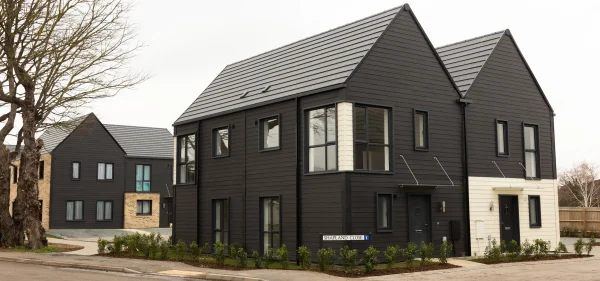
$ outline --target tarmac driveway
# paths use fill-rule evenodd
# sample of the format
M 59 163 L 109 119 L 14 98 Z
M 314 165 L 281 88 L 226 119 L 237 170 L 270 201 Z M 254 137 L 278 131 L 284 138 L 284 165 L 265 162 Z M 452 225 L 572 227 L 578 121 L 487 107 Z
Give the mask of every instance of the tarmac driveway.
M 97 242 L 98 238 L 107 239 L 112 239 L 116 235 L 122 235 L 135 233 L 137 232 L 143 234 L 149 234 L 153 232 L 158 232 L 166 239 L 171 236 L 172 230 L 171 228 L 150 228 L 146 229 L 51 229 L 46 232 L 53 235 L 59 236 L 67 240 L 71 240 L 93 242 Z

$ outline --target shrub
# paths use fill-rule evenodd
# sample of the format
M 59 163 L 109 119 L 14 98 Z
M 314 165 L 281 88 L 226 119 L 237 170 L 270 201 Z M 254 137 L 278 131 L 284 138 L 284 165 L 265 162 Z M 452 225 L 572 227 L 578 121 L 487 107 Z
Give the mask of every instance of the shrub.
M 330 269 L 333 265 L 334 264 L 335 252 L 333 249 L 329 248 L 325 249 L 323 248 L 318 250 L 317 255 L 319 269 L 322 271 L 326 271 Z
M 138 250 L 140 242 L 142 239 L 142 235 L 139 233 L 133 233 L 135 234 L 125 236 L 125 241 L 127 248 L 127 253 L 130 255 L 134 255 Z
M 238 251 L 239 247 L 238 243 L 234 243 L 236 242 L 229 244 L 229 256 L 234 259 Z
M 194 241 L 190 243 L 189 247 L 189 251 L 190 253 L 194 259 L 198 259 L 200 255 L 200 249 L 198 245 L 195 241 Z
M 344 272 L 348 273 L 354 271 L 356 267 L 357 263 L 358 251 L 359 250 L 353 249 L 352 250 L 346 245 L 340 249 L 339 253 L 340 257 L 340 261 Z
M 209 243 L 205 243 L 202 247 L 200 251 L 201 255 L 205 256 L 209 256 L 211 253 L 211 247 Z
M 534 239 L 534 250 L 535 248 L 534 255 L 537 258 L 539 258 L 547 255 L 550 249 L 550 242 L 545 241 L 540 239 L 536 239 L 535 241 Z
M 119 236 L 115 235 L 113 239 L 113 250 L 115 254 L 120 254 L 123 250 L 123 246 L 125 245 L 126 241 L 126 236 Z
M 149 246 L 148 244 L 150 258 L 155 259 L 158 252 L 159 252 L 161 243 L 163 242 L 162 237 L 160 234 L 157 234 L 153 239 L 149 239 Z
M 533 245 L 526 239 L 521 245 L 521 250 L 522 254 L 525 259 L 529 259 L 534 252 L 535 250 L 535 246 Z
M 567 253 L 567 248 L 565 244 L 559 241 L 558 245 L 556 249 L 556 252 L 559 253 Z
M 410 242 L 407 244 L 407 248 L 403 249 L 400 250 L 402 257 L 406 258 L 405 259 L 405 263 L 409 266 L 411 266 L 413 264 L 417 250 L 417 245 L 414 243 Z
M 582 238 L 579 238 L 574 244 L 574 249 L 576 253 L 578 256 L 582 256 L 583 254 L 583 249 L 585 244 Z
M 104 239 L 99 238 L 97 243 L 98 245 L 98 254 L 105 254 L 107 250 L 107 246 L 109 243 L 110 242 Z
M 375 248 L 371 245 L 364 252 L 365 270 L 368 274 L 369 273 L 373 271 L 375 266 L 380 262 L 377 258 L 378 254 L 379 255 L 380 251 Z
M 169 240 L 164 240 L 160 242 L 160 257 L 162 260 L 166 260 L 168 258 L 168 254 L 169 248 L 171 244 L 167 241 Z
M 387 264 L 386 267 L 389 269 L 393 268 L 394 265 L 399 255 L 400 250 L 398 246 L 387 246 L 385 251 L 384 252 Z
M 224 265 L 225 257 L 225 245 L 221 242 L 216 242 L 214 245 L 214 251 L 215 249 L 214 256 L 214 257 L 216 264 L 221 266 Z
M 586 243 L 585 248 L 588 256 L 589 256 L 594 247 L 596 242 L 595 238 L 596 237 L 592 235 L 589 239 L 588 243 Z
M 263 264 L 264 268 L 268 269 L 273 262 L 275 261 L 275 257 L 276 253 L 275 254 L 275 249 L 269 247 L 265 253 L 264 252 L 263 260 Z
M 512 261 L 516 260 L 520 255 L 521 251 L 519 244 L 514 240 L 512 240 L 508 246 L 507 251 L 509 260 Z
M 179 239 L 175 246 L 175 252 L 176 260 L 180 261 L 179 260 L 184 257 L 187 251 L 187 246 L 183 240 Z
M 173 237 L 171 234 L 167 240 L 167 242 L 170 244 L 168 245 L 173 245 Z
M 434 248 L 433 244 L 432 243 L 426 244 L 425 242 L 421 242 L 419 252 L 421 259 L 421 265 L 423 265 L 426 263 L 430 262 L 433 256 Z
M 311 263 L 312 254 L 309 249 L 305 246 L 300 246 L 297 251 L 298 253 L 301 268 L 305 270 L 310 269 L 312 261 Z
M 489 261 L 490 262 L 496 262 L 501 260 L 502 254 L 501 248 L 497 243 L 496 239 L 493 239 L 491 243 L 491 249 L 490 246 L 486 247 L 486 250 L 484 255 L 485 259 Z
M 238 248 L 237 253 L 234 255 L 236 260 L 236 265 L 241 268 L 247 268 L 248 264 L 247 263 L 248 259 L 248 255 L 246 251 L 242 248 Z
M 254 259 L 255 267 L 259 269 L 262 263 L 262 257 L 261 259 L 260 255 L 257 250 L 252 250 L 252 258 Z
M 280 260 L 281 267 L 284 269 L 289 269 L 289 261 L 288 252 L 287 248 L 285 244 L 284 244 L 277 250 L 277 254 Z
M 154 240 L 154 236 L 156 235 L 146 236 L 148 235 L 142 235 L 140 240 L 138 243 L 138 250 L 144 253 L 145 258 L 149 259 L 151 250 L 150 247 L 150 240 Z
M 448 257 L 450 257 L 452 253 L 452 251 L 453 245 L 448 243 L 447 241 L 443 241 L 443 242 L 440 247 L 439 255 L 439 259 L 442 264 L 447 264 L 448 262 Z

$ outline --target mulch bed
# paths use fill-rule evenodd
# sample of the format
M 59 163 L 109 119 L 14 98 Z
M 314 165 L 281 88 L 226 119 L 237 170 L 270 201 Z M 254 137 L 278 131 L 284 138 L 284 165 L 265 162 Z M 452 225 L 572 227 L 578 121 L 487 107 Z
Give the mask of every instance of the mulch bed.
M 80 246 L 63 244 L 57 243 L 49 243 L 48 247 L 52 247 L 56 249 L 55 253 L 58 252 L 70 252 L 80 250 L 84 248 L 85 247 Z M 0 252 L 12 252 L 19 251 L 13 248 L 1 248 L 0 246 Z
M 484 259 L 474 259 L 470 261 L 486 264 L 498 264 L 505 263 L 526 262 L 539 261 L 556 260 L 571 259 L 586 258 L 593 257 L 593 255 L 585 255 L 580 256 L 576 254 L 563 254 L 558 256 L 550 255 L 537 258 L 531 257 L 533 258 L 527 259 L 522 259 L 511 261 L 507 259 L 505 259 L 498 261 L 493 262 L 487 261 Z
M 432 265 L 408 267 L 401 267 L 389 269 L 377 269 L 369 273 L 362 271 L 358 271 L 347 273 L 340 271 L 333 270 L 325 272 L 323 272 L 332 275 L 342 277 L 353 278 L 357 278 L 373 276 L 379 276 L 397 274 L 410 273 L 427 271 L 438 270 L 450 269 L 455 268 L 459 268 L 460 266 L 453 265 L 449 264 L 436 264 Z M 312 271 L 320 272 L 321 271 L 313 270 Z

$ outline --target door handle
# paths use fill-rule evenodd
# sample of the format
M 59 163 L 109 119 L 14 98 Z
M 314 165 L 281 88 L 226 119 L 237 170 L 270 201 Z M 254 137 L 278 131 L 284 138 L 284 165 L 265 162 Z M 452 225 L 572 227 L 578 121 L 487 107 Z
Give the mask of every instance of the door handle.
M 415 230 L 415 232 L 420 233 L 423 231 L 421 230 Z

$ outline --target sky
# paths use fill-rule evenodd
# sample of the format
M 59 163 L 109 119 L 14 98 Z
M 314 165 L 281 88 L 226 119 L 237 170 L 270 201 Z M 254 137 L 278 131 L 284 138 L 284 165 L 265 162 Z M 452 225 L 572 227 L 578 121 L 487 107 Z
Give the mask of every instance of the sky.
M 137 26 L 138 39 L 145 46 L 130 67 L 150 74 L 150 79 L 130 90 L 124 91 L 115 97 L 98 101 L 90 105 L 87 111 L 93 111 L 103 123 L 173 128 L 173 123 L 220 72 L 226 65 L 336 27 L 404 4 L 404 2 L 388 0 L 363 1 L 355 0 L 308 0 L 300 1 L 254 0 L 205 1 L 191 0 L 136 0 L 129 20 Z M 598 89 L 600 57 L 600 18 L 596 15 L 600 7 L 600 1 L 459 1 L 429 1 L 413 0 L 409 4 L 435 47 L 509 28 L 555 111 L 557 163 L 559 168 L 567 168 L 582 160 L 600 163 L 600 131 L 597 127 L 600 93 Z

